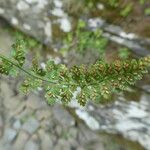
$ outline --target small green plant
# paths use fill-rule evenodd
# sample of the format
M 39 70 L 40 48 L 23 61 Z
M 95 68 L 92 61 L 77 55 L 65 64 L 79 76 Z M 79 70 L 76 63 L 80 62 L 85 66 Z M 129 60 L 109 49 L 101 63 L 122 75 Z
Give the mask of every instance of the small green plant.
M 45 96 L 48 104 L 53 104 L 57 101 L 61 101 L 64 104 L 68 104 L 71 100 L 75 91 L 80 88 L 76 97 L 77 100 L 80 105 L 84 106 L 88 100 L 92 100 L 96 102 L 102 102 L 102 98 L 107 99 L 111 97 L 112 93 L 119 91 L 125 90 L 131 85 L 135 84 L 136 81 L 141 79 L 144 74 L 148 72 L 147 69 L 150 65 L 150 56 L 145 57 L 137 60 L 136 59 L 128 60 L 121 61 L 117 60 L 110 64 L 103 61 L 97 61 L 96 63 L 89 66 L 82 65 L 76 66 L 71 67 L 73 68 L 68 69 L 65 65 L 61 64 L 56 65 L 52 60 L 47 60 L 45 68 L 41 68 L 36 59 L 33 59 L 31 66 L 25 67 L 26 47 L 26 43 L 22 40 L 18 40 L 12 47 L 13 51 L 10 57 L 6 57 L 0 54 L 0 73 L 6 75 L 15 75 L 11 72 L 17 72 L 14 77 L 21 75 L 21 71 L 23 72 L 24 80 L 21 86 L 21 90 L 25 93 L 29 93 L 30 91 L 35 90 L 39 87 L 42 87 L 45 92 Z
M 130 3 L 128 4 L 121 10 L 120 15 L 124 17 L 127 17 L 132 10 L 133 6 L 133 5 L 134 4 Z
M 23 39 L 25 44 L 27 48 L 32 49 L 36 48 L 41 46 L 40 42 L 39 42 L 31 37 L 26 35 L 19 31 L 15 32 L 10 29 L 9 30 L 9 31 L 16 40 L 17 42 L 17 39 Z
M 129 49 L 125 47 L 121 48 L 120 48 L 118 52 L 119 52 L 118 55 L 119 53 L 119 58 L 124 59 L 128 59 L 130 54 Z
M 102 37 L 102 30 L 98 29 L 94 31 L 90 31 L 86 29 L 86 24 L 83 20 L 79 20 L 77 27 L 75 31 L 76 32 L 72 32 L 68 33 L 65 39 L 63 44 L 64 46 L 61 50 L 62 53 L 66 52 L 73 49 L 74 50 L 77 52 L 81 53 L 79 54 L 84 54 L 88 49 L 93 50 L 94 50 L 98 51 L 101 57 L 102 58 L 105 51 L 106 45 L 107 47 L 108 40 L 106 38 Z

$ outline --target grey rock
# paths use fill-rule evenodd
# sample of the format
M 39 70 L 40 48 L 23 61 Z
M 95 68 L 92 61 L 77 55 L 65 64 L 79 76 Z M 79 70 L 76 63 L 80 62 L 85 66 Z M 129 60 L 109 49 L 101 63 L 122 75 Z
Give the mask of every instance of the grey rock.
M 150 112 L 150 103 L 149 98 L 150 100 L 150 94 L 143 94 L 141 97 L 140 104 L 143 106 L 147 106 L 146 109 L 148 109 Z M 149 89 L 148 87 L 147 90 Z
M 87 145 L 86 144 L 84 149 L 98 150 L 105 150 L 108 148 L 104 148 L 106 147 L 102 144 L 104 143 L 100 141 L 97 141 L 89 143 Z M 112 146 L 110 146 L 110 149 L 112 149 Z
M 0 20 L 0 36 L 1 34 L 0 39 L 0 47 L 1 51 L 0 49 L 1 54 L 7 55 L 8 54 L 10 49 L 11 49 L 11 46 L 13 42 L 13 37 L 11 36 L 10 35 L 8 32 L 4 32 L 4 30 L 1 26 L 2 26 L 1 23 L 3 21 Z M 4 26 L 6 26 L 5 23 Z
M 17 130 L 21 128 L 21 124 L 20 120 L 16 120 L 13 125 L 13 128 Z
M 148 150 L 150 149 L 150 144 L 149 146 L 150 140 L 150 133 L 149 118 L 150 114 L 149 103 L 149 96 L 146 96 L 144 92 L 140 101 L 141 102 L 129 101 L 125 101 L 124 97 L 119 97 L 118 100 L 113 103 L 106 106 L 100 107 L 102 106 L 97 106 L 90 104 L 93 108 L 92 110 L 88 107 L 79 111 L 80 112 L 79 114 L 77 110 L 76 113 L 83 121 L 84 119 L 85 124 L 93 130 L 89 125 L 89 122 L 87 122 L 88 118 L 93 117 L 99 125 L 99 126 L 96 131 L 105 131 L 109 133 L 114 133 L 118 134 L 118 133 L 129 139 L 133 141 L 138 141 L 144 148 Z M 84 140 L 80 136 L 82 137 L 82 135 L 79 135 L 80 140 Z M 82 109 L 80 108 L 76 108 L 76 110 Z M 85 136 L 88 138 L 89 135 Z M 90 134 L 90 138 L 91 136 L 93 134 Z M 86 114 L 86 115 L 83 114 L 87 113 Z M 89 117 L 86 116 L 88 115 Z
M 71 30 L 71 23 L 68 15 L 66 11 L 61 7 L 60 6 L 67 6 L 69 7 L 71 1 L 65 0 L 62 4 L 62 1 L 58 1 L 56 2 L 52 0 L 44 0 L 40 1 L 30 0 L 19 0 L 21 1 L 15 0 L 1 0 L 0 3 L 0 16 L 4 17 L 11 24 L 15 27 L 26 33 L 47 44 L 51 43 L 52 39 L 52 29 L 54 25 L 55 29 L 57 24 L 59 30 L 63 30 L 63 32 L 67 32 Z
M 96 133 L 91 130 L 88 130 L 88 129 L 85 125 L 81 124 L 79 124 L 78 137 L 78 141 L 79 141 L 84 144 L 88 143 L 92 141 L 95 141 L 100 138 Z
M 31 96 L 30 94 L 26 102 L 26 106 L 29 108 L 35 109 L 39 109 L 47 106 L 46 102 L 42 99 L 36 95 L 35 94 L 31 94 Z
M 78 134 L 78 129 L 74 127 L 72 128 L 68 129 L 70 130 L 67 129 L 66 134 L 68 134 L 64 136 L 68 141 L 70 143 L 71 147 L 74 147 L 75 148 L 79 146 L 79 144 L 77 140 Z
M 132 49 L 133 52 L 141 56 L 144 56 L 149 55 L 150 52 L 149 51 L 147 48 L 145 48 L 142 46 L 138 44 L 137 43 L 130 40 L 128 40 L 124 38 L 118 36 L 112 35 L 109 33 L 104 33 L 103 36 L 112 41 L 116 43 L 124 46 L 130 48 L 128 49 Z
M 42 129 L 47 130 L 53 130 L 54 126 L 55 126 L 54 119 L 49 118 L 49 119 L 42 120 L 40 125 Z
M 93 117 L 89 114 L 87 114 L 89 113 L 83 110 L 77 109 L 76 108 L 76 113 L 79 117 L 80 119 L 84 120 L 86 124 L 90 129 L 94 130 L 98 130 L 100 127 L 99 122 Z
M 102 18 L 92 18 L 88 20 L 89 24 L 89 27 L 93 29 L 100 28 L 104 30 L 103 36 L 116 43 L 123 45 L 127 47 L 137 54 L 143 56 L 145 56 L 149 54 L 149 50 L 143 46 L 150 46 L 150 40 L 149 38 L 145 39 L 140 37 L 133 33 L 127 33 L 119 26 L 118 26 L 111 24 L 106 23 Z
M 143 85 L 142 87 L 145 91 L 150 92 L 150 85 Z
M 0 128 L 3 127 L 4 123 L 2 116 L 0 114 Z
M 70 139 L 71 137 L 75 139 L 77 136 L 77 132 L 78 132 L 77 128 L 73 127 L 74 128 L 70 128 L 69 131 Z
M 15 110 L 19 107 L 21 103 L 19 97 L 15 96 L 13 96 L 14 94 L 13 90 L 12 90 L 10 85 L 6 82 L 4 82 L 2 81 L 0 85 L 1 93 L 1 95 L 4 95 L 3 98 L 4 99 L 3 102 L 5 108 L 11 110 Z
M 52 112 L 50 108 L 48 107 L 49 108 L 38 109 L 35 114 L 37 119 L 39 120 L 48 119 L 52 114 Z
M 19 117 L 20 114 L 24 111 L 25 107 L 25 102 L 22 102 L 19 106 L 19 108 L 18 106 L 15 110 L 11 110 L 11 112 L 10 116 L 14 116 Z
M 15 110 L 19 107 L 21 103 L 18 97 L 10 97 L 12 98 L 8 97 L 5 97 L 4 102 L 5 109 L 6 108 L 10 110 Z
M 1 137 L 3 133 L 3 129 L 4 123 L 2 116 L 0 114 L 0 137 Z
M 138 130 L 143 128 L 146 126 L 144 124 L 137 121 L 129 120 L 128 119 L 123 121 L 118 121 L 118 123 L 117 123 L 115 128 L 119 131 L 122 132 L 130 132 L 130 130 Z
M 67 140 L 63 139 L 59 139 L 58 143 L 54 148 L 54 150 L 70 150 L 71 149 L 71 145 L 69 144 Z
M 55 129 L 58 136 L 61 136 L 62 132 L 64 132 L 62 127 L 60 126 L 56 126 L 56 128 Z
M 54 116 L 59 123 L 65 127 L 69 126 L 73 126 L 75 124 L 75 120 L 74 119 L 67 111 L 68 110 L 66 110 L 61 106 L 57 105 L 53 108 L 53 112 Z
M 40 139 L 39 138 L 37 132 L 33 134 L 32 133 L 30 140 L 34 141 L 34 142 L 38 143 Z
M 77 150 L 86 150 L 82 147 L 78 147 Z
M 4 141 L 7 142 L 12 142 L 15 138 L 17 135 L 17 131 L 11 128 L 6 128 L 4 134 Z
M 0 142 L 0 148 L 3 150 L 11 150 L 12 148 L 11 144 L 8 143 L 6 144 Z
M 29 134 L 27 132 L 21 131 L 20 131 L 17 137 L 17 138 L 14 143 L 12 147 L 12 149 L 17 150 L 23 149 L 25 145 L 25 144 L 27 141 L 29 137 Z
M 22 121 L 23 122 L 27 120 L 27 118 L 30 118 L 28 117 L 32 115 L 34 111 L 30 108 L 26 107 L 28 108 L 22 110 L 21 112 L 16 115 L 16 118 Z M 25 108 L 25 107 L 24 106 L 24 108 Z
M 53 149 L 53 142 L 51 138 L 52 135 L 47 133 L 43 130 L 39 130 L 38 132 L 41 140 L 41 149 L 44 150 L 48 150 Z
M 5 82 L 1 82 L 0 87 L 2 95 L 5 95 L 5 99 L 6 101 L 10 99 L 12 97 L 13 93 L 13 92 L 9 85 Z M 9 103 L 8 104 L 9 106 Z
M 24 124 L 23 123 L 22 129 L 26 131 L 31 134 L 32 134 L 39 128 L 40 124 L 35 118 L 31 117 L 29 118 L 28 119 Z
M 30 140 L 26 143 L 26 144 L 24 148 L 24 150 L 39 150 L 39 145 L 34 142 Z
M 149 117 L 144 118 L 141 120 L 149 126 L 150 126 L 150 115 Z

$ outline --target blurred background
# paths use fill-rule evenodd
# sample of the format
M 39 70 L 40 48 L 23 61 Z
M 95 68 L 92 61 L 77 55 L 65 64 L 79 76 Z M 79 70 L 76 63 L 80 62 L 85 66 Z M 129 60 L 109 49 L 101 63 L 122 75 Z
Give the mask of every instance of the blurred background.
M 0 54 L 9 55 L 12 45 L 16 39 L 22 38 L 26 40 L 28 48 L 28 53 L 27 58 L 30 64 L 32 56 L 37 55 L 42 67 L 47 59 L 54 60 L 56 64 L 63 63 L 70 67 L 76 64 L 91 64 L 100 59 L 104 59 L 109 63 L 117 59 L 139 58 L 150 54 L 150 0 L 0 0 Z M 10 77 L 0 76 L 0 150 L 146 150 L 150 150 L 150 78 L 147 74 L 143 79 L 136 84 L 133 88 L 129 88 L 128 91 L 116 94 L 112 97 L 112 101 L 107 104 L 99 105 L 89 102 L 86 107 L 79 106 L 74 100 L 66 108 L 60 104 L 50 106 L 46 104 L 41 88 L 34 91 L 28 95 L 24 95 L 19 92 L 18 88 L 22 77 L 15 79 Z

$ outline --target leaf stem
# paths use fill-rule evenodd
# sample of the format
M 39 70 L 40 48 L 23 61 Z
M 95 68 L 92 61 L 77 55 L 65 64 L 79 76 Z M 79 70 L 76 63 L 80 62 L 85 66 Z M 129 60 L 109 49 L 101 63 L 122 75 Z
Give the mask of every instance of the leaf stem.
M 31 76 L 35 78 L 39 79 L 45 82 L 48 82 L 53 84 L 57 84 L 58 82 L 45 79 L 44 78 L 34 74 L 30 72 L 29 72 L 14 62 L 8 58 L 0 54 L 0 59 L 1 57 L 4 61 L 5 60 L 13 65 L 18 68 L 29 76 Z

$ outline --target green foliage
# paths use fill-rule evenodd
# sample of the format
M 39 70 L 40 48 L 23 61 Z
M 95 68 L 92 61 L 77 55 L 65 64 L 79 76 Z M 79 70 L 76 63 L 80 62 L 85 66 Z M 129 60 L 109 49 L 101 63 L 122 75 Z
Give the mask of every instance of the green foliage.
M 80 53 L 83 54 L 85 53 L 87 49 L 93 50 L 97 50 L 101 56 L 103 55 L 108 42 L 108 40 L 106 38 L 102 37 L 102 30 L 98 29 L 94 31 L 90 31 L 86 29 L 86 24 L 83 20 L 79 20 L 76 30 L 73 32 L 68 33 L 66 39 L 64 41 L 64 46 L 61 50 L 62 54 L 63 53 L 72 49 L 75 50 Z
M 110 0 L 107 2 L 111 5 L 109 6 L 116 7 L 117 7 L 119 3 L 119 0 Z
M 144 12 L 146 16 L 147 15 L 150 15 L 150 8 L 146 8 Z
M 139 0 L 140 4 L 143 5 L 146 1 L 147 0 Z
M 23 41 L 17 41 L 13 46 L 13 54 L 10 58 L 0 55 L 0 73 L 6 75 L 10 75 L 10 70 L 18 70 L 24 72 L 24 81 L 22 84 L 21 89 L 25 94 L 40 87 L 45 91 L 45 97 L 48 104 L 53 104 L 57 101 L 61 101 L 65 105 L 69 103 L 73 97 L 73 93 L 80 87 L 81 89 L 78 93 L 76 98 L 80 105 L 85 106 L 88 100 L 92 100 L 99 103 L 103 102 L 101 98 L 109 99 L 114 92 L 118 91 L 125 90 L 131 85 L 135 84 L 136 81 L 141 79 L 144 74 L 147 73 L 147 69 L 150 65 L 150 56 L 145 57 L 138 60 L 134 59 L 130 60 L 125 60 L 121 61 L 117 60 L 110 64 L 103 61 L 97 61 L 96 63 L 89 66 L 82 65 L 78 66 L 73 66 L 72 68 L 68 69 L 65 65 L 61 64 L 56 65 L 53 61 L 46 61 L 46 68 L 41 68 L 38 64 L 37 60 L 33 60 L 31 67 L 25 68 L 23 67 L 25 62 L 25 46 Z
M 119 18 L 119 16 L 126 18 L 124 17 L 126 17 L 130 14 L 134 7 L 134 2 L 130 2 L 121 0 L 108 0 L 104 1 L 106 0 L 101 0 L 105 7 L 105 10 L 103 10 L 104 14 L 106 13 L 107 16 L 107 13 L 111 10 L 115 12 L 112 12 L 116 14 L 115 16 L 115 18 L 117 14 Z M 140 4 L 144 2 L 140 1 Z
M 42 86 L 42 80 L 34 78 L 35 77 L 26 77 L 26 78 L 22 84 L 20 88 L 21 91 L 26 94 L 27 93 L 31 92 L 29 91 L 32 90 L 37 89 L 37 88 Z
M 127 59 L 129 57 L 130 53 L 128 48 L 124 47 L 122 48 L 120 48 L 119 51 L 119 58 L 123 59 Z
M 121 10 L 120 15 L 124 17 L 127 17 L 132 10 L 133 6 L 133 5 L 134 4 L 130 3 L 128 4 Z
M 26 49 L 26 45 L 24 41 L 22 40 L 17 40 L 15 44 L 12 45 L 12 56 L 17 62 L 21 67 L 25 62 L 25 57 Z
M 46 72 L 43 68 L 39 67 L 38 60 L 39 59 L 35 58 L 32 60 L 32 66 L 31 70 L 35 73 L 40 76 L 44 76 L 46 73 Z
M 17 31 L 15 32 L 10 29 L 9 28 L 9 33 L 13 34 L 12 35 L 16 40 L 17 42 L 18 39 L 22 39 L 23 40 L 25 44 L 28 49 L 33 49 L 41 46 L 41 45 L 38 41 L 31 37 L 24 34 L 24 33 Z
M 8 75 L 10 70 L 11 70 L 12 64 L 6 60 L 0 58 L 0 73 L 3 74 Z

